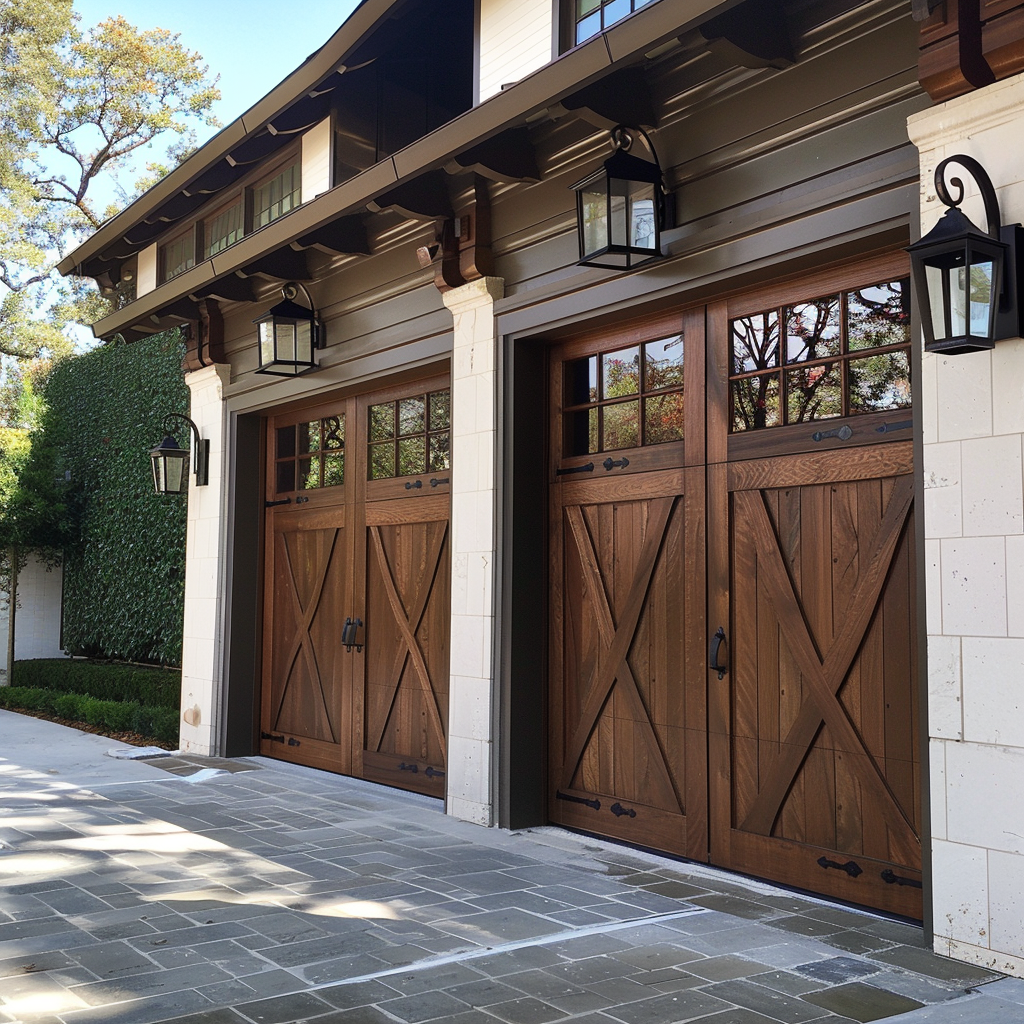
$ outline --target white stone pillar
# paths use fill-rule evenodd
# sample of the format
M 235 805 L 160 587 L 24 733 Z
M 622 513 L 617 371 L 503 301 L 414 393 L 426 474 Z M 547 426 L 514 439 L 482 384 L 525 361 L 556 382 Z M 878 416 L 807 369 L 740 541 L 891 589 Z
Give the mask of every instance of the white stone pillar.
M 504 281 L 499 278 L 484 278 L 444 293 L 444 303 L 453 313 L 454 327 L 451 379 L 452 390 L 451 557 L 451 601 L 447 809 L 454 817 L 484 825 L 493 824 L 497 693 L 495 679 L 495 565 L 497 549 L 496 511 L 497 505 L 496 455 L 498 415 L 494 302 L 503 296 Z
M 180 737 L 181 751 L 206 755 L 219 753 L 222 695 L 224 615 L 226 590 L 227 416 L 221 390 L 229 378 L 229 367 L 217 364 L 185 375 L 191 396 L 191 416 L 202 438 L 210 440 L 209 483 L 198 488 L 193 475 L 189 483 L 187 523 Z
M 924 526 L 928 660 L 928 719 L 932 842 L 922 855 L 932 860 L 934 949 L 941 954 L 1023 976 L 1024 972 L 1024 748 L 1024 340 L 997 341 L 994 350 L 960 355 L 924 354 L 919 407 L 923 425 Z M 1024 129 L 1024 76 L 1017 76 L 934 106 L 909 118 L 909 136 L 920 151 L 922 233 L 930 230 L 945 210 L 934 190 L 934 169 L 943 158 L 962 153 L 981 162 L 996 189 L 1004 224 L 1024 221 L 1024 166 L 1019 157 Z M 984 230 L 987 222 L 977 188 L 961 167 L 951 165 L 945 179 L 960 176 L 968 190 L 963 212 Z

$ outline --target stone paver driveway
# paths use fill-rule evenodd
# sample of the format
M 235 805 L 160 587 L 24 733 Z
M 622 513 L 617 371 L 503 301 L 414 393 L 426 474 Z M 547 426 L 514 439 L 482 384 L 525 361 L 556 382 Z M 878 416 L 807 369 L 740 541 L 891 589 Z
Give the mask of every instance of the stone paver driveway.
M 33 742 L 0 746 L 0 1021 L 137 1024 L 170 1020 L 198 1024 L 383 1024 L 387 1022 L 654 1024 L 700 1020 L 721 1024 L 828 1024 L 885 1019 L 924 1024 L 970 1021 L 998 1024 L 1024 1022 L 1024 984 L 925 951 L 919 928 L 552 828 L 513 834 L 452 821 L 435 801 L 269 760 L 160 759 L 145 765 L 103 757 L 113 742 L 0 711 L 0 737 L 32 733 Z

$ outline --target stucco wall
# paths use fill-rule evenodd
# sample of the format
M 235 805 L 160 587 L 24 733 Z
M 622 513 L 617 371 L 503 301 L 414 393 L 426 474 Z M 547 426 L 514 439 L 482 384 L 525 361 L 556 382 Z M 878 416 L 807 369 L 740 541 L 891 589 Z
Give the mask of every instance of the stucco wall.
M 18 582 L 18 605 L 16 616 L 15 658 L 19 660 L 62 657 L 66 656 L 60 645 L 62 597 L 62 569 L 58 566 L 48 571 L 45 563 L 30 555 L 27 564 L 20 572 Z M 9 608 L 8 595 L 0 592 L 0 669 L 5 663 L 9 632 Z
M 1024 462 L 1024 340 L 999 341 L 992 352 L 952 356 L 924 355 L 921 410 L 923 416 L 929 727 L 933 845 L 935 950 L 941 953 L 1024 976 L 1024 807 L 1020 781 L 1024 776 Z M 986 168 L 996 188 L 1004 223 L 1024 221 L 1024 166 L 1019 159 L 1024 128 L 1024 75 L 940 104 L 909 119 L 910 136 L 921 152 L 921 232 L 929 231 L 945 209 L 934 194 L 934 168 L 944 157 L 959 153 L 974 157 Z M 963 209 L 975 223 L 985 226 L 982 204 L 965 173 L 969 197 Z

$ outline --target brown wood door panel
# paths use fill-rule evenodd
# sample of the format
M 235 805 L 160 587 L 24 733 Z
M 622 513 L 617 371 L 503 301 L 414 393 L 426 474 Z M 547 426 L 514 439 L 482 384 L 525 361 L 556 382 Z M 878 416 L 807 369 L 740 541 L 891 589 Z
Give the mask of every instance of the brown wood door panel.
M 263 699 L 261 752 L 306 762 L 310 757 L 341 771 L 351 763 L 351 749 L 345 722 L 348 692 L 338 622 L 345 601 L 348 566 L 344 507 L 316 514 L 312 529 L 298 516 L 281 517 L 271 535 L 268 584 L 275 629 L 266 642 L 269 665 Z
M 873 479 L 868 472 L 871 451 L 862 448 L 854 460 L 851 453 L 833 454 L 830 474 L 819 460 L 819 481 L 792 484 L 786 466 L 780 469 L 781 486 L 773 487 L 763 473 L 747 475 L 761 486 L 730 490 L 725 498 L 727 543 L 718 548 L 728 559 L 731 671 L 715 694 L 722 709 L 715 720 L 726 734 L 712 742 L 716 778 L 727 780 L 728 794 L 718 801 L 712 827 L 712 858 L 716 863 L 912 916 L 920 916 L 920 889 L 883 881 L 883 871 L 903 879 L 920 877 L 919 768 L 914 653 L 912 476 L 880 476 L 893 459 L 879 452 Z M 854 862 L 853 875 L 836 866 Z
M 558 678 L 552 741 L 554 761 L 550 814 L 554 821 L 636 842 L 651 843 L 688 857 L 706 849 L 702 674 L 687 656 L 687 636 L 702 634 L 703 598 L 702 558 L 687 560 L 695 536 L 691 523 L 703 499 L 700 472 L 692 474 L 693 492 L 679 493 L 683 473 L 661 473 L 661 495 L 648 474 L 644 481 L 645 496 L 624 499 L 620 481 L 571 485 L 573 491 L 590 490 L 589 503 L 567 504 L 561 509 L 559 588 L 556 621 L 561 625 L 553 668 Z
M 416 521 L 417 504 L 405 503 L 407 522 L 395 522 L 393 512 L 387 516 L 388 523 L 366 525 L 365 650 L 361 656 L 363 672 L 363 720 L 360 741 L 363 776 L 440 796 L 444 791 L 448 705 L 448 647 L 450 572 L 447 518 Z M 428 507 L 423 510 L 428 516 L 437 512 Z M 376 518 L 368 507 L 367 520 Z

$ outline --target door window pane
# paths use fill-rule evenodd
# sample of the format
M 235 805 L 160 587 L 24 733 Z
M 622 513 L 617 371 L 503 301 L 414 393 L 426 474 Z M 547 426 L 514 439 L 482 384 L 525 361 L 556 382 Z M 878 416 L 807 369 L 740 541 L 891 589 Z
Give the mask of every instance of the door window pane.
M 450 465 L 450 390 L 444 390 L 371 405 L 368 412 L 369 444 L 369 458 L 368 475 L 370 479 L 385 479 L 448 469 Z
M 342 413 L 277 429 L 275 433 L 276 487 L 277 493 L 337 486 L 344 484 L 344 442 L 345 418 Z

